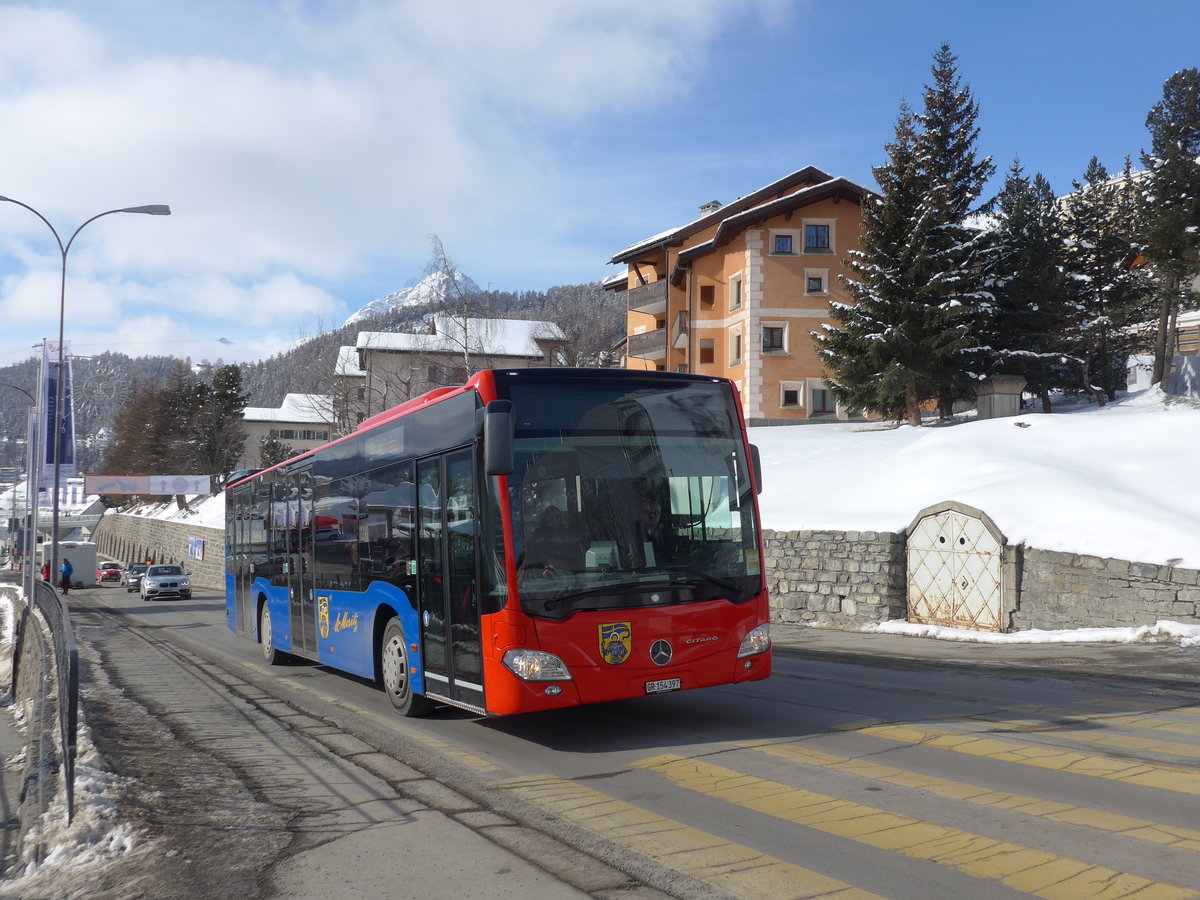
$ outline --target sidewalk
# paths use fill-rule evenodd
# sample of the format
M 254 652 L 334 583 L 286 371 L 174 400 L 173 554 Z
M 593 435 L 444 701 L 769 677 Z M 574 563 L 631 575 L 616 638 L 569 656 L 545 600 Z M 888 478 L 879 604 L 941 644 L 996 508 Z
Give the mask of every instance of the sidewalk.
M 772 638 L 775 651 L 782 654 L 819 655 L 832 659 L 838 656 L 852 657 L 859 663 L 864 656 L 896 665 L 962 665 L 1043 670 L 1050 674 L 1085 674 L 1194 685 L 1200 682 L 1200 647 L 1183 648 L 1169 643 L 991 643 L 951 640 L 865 632 L 838 631 L 797 625 L 772 624 Z
M 19 831 L 19 819 L 20 797 L 24 778 L 25 752 L 25 735 L 16 727 L 10 707 L 0 708 L 0 880 L 5 877 L 14 862 Z

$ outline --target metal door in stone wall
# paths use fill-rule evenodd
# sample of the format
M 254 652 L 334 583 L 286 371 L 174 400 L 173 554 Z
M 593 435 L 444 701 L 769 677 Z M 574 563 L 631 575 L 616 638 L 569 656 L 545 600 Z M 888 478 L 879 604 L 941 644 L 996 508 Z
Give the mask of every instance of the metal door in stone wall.
M 908 621 L 985 631 L 1001 631 L 1002 569 L 1002 546 L 981 519 L 956 510 L 947 509 L 924 516 L 909 531 L 907 550 L 907 617 Z

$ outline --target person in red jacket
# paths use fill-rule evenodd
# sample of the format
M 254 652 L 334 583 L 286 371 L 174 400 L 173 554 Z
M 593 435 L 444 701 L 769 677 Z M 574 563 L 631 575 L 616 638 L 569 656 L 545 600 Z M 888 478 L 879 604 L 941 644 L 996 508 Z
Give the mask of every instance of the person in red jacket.
M 43 581 L 50 581 L 50 564 L 47 560 L 43 565 L 41 569 L 41 576 Z

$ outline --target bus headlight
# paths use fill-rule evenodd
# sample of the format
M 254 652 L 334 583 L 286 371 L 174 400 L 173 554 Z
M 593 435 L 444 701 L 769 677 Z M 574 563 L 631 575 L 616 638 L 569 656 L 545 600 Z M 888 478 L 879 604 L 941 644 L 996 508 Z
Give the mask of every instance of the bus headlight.
M 514 649 L 506 652 L 502 661 L 506 667 L 522 680 L 535 682 L 572 680 L 572 676 L 564 663 L 557 656 L 541 651 L 525 649 Z
M 764 652 L 770 648 L 771 644 L 769 623 L 765 623 L 750 631 L 743 639 L 739 648 L 738 655 L 739 659 Z

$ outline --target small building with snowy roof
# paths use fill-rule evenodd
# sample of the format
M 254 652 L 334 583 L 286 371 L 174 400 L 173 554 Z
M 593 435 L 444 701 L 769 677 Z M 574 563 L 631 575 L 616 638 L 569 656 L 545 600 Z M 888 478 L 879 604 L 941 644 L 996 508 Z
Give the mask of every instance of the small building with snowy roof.
M 328 442 L 333 436 L 337 420 L 331 398 L 325 395 L 288 393 L 279 407 L 246 407 L 243 413 L 244 427 L 247 438 L 240 464 L 240 468 L 256 468 L 261 466 L 260 445 L 264 437 L 272 436 L 297 451 L 309 450 Z
M 560 365 L 566 338 L 557 324 L 542 321 L 464 317 L 442 315 L 431 318 L 428 333 L 359 332 L 356 344 L 357 370 L 362 372 L 362 401 L 355 414 L 358 422 L 436 387 L 461 384 L 473 373 L 485 369 Z

